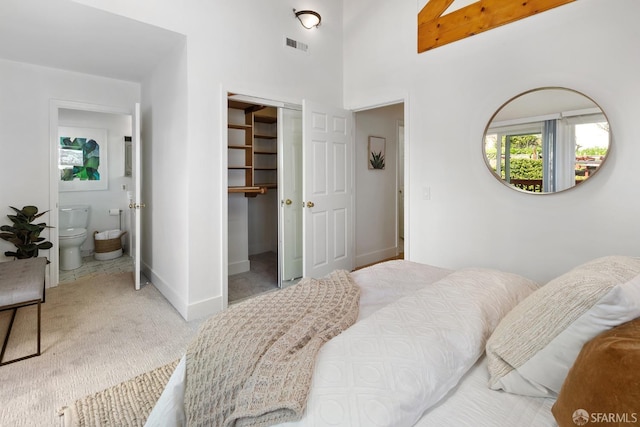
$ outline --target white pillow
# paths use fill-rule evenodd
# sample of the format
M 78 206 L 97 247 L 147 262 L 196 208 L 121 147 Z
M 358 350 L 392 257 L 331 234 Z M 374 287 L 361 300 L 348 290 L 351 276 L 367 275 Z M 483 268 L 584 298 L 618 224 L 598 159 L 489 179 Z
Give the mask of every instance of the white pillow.
M 490 379 L 489 388 L 519 394 L 541 397 L 557 396 L 569 369 L 573 364 L 584 343 L 604 331 L 640 316 L 640 258 L 610 256 L 588 262 L 553 280 L 529 296 L 504 317 L 488 341 L 486 349 Z

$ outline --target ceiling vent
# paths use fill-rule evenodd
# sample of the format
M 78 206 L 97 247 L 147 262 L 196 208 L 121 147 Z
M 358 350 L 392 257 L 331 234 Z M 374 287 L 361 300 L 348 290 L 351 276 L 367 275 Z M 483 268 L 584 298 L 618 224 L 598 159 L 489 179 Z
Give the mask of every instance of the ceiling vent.
M 308 45 L 304 43 L 297 41 L 287 37 L 285 42 L 286 46 L 288 46 L 304 52 L 308 52 Z

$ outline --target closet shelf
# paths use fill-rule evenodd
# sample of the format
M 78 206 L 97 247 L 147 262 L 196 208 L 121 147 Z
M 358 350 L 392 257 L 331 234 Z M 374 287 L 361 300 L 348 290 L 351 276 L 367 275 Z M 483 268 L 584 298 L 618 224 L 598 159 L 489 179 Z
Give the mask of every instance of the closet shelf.
M 235 184 L 228 187 L 228 193 L 244 193 L 245 197 L 254 197 L 259 194 L 266 194 L 268 188 L 278 188 L 273 182 L 277 182 L 275 162 L 276 164 L 277 148 L 275 142 L 277 138 L 277 109 L 247 102 L 228 99 L 229 118 L 232 122 L 228 124 L 228 170 L 234 172 L 230 174 L 230 183 Z M 257 158 L 265 167 L 255 167 Z M 239 123 L 244 115 L 244 124 Z M 232 132 L 231 129 L 238 130 Z
M 228 126 L 229 129 L 236 129 L 245 130 L 252 129 L 252 125 L 250 124 L 239 124 L 229 123 Z
M 257 122 L 272 124 L 277 123 L 277 110 L 274 108 L 265 108 L 254 112 L 254 121 Z

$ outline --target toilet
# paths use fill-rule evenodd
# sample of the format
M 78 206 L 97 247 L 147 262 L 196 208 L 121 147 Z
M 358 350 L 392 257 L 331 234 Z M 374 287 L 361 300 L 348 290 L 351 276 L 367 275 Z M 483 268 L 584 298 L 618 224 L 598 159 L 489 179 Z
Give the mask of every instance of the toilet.
M 60 256 L 59 267 L 62 270 L 71 270 L 79 268 L 82 264 L 82 260 L 80 248 L 87 238 L 87 228 L 90 210 L 90 206 L 86 205 L 74 205 L 72 206 L 61 206 L 59 209 L 59 252 Z

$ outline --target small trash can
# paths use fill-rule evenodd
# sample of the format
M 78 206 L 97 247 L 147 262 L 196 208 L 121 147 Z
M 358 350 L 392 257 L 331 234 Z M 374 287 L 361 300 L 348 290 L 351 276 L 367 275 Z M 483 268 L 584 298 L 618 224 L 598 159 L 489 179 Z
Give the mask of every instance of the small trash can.
M 117 229 L 118 230 L 110 230 L 102 232 L 94 231 L 94 258 L 97 260 L 109 260 L 118 258 L 123 254 L 121 238 L 128 232 Z

